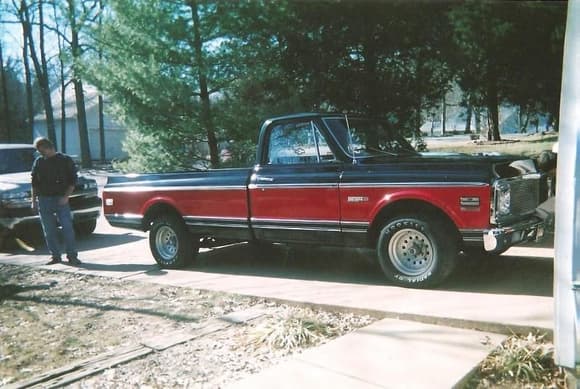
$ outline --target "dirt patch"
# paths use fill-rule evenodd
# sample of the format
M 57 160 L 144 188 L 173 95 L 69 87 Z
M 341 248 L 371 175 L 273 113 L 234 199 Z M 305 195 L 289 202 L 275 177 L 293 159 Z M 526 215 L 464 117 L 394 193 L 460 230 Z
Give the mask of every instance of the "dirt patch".
M 146 339 L 182 331 L 194 330 L 209 319 L 255 307 L 264 310 L 265 315 L 244 325 L 235 325 L 222 330 L 108 370 L 80 381 L 73 386 L 81 387 L 109 387 L 113 386 L 134 387 L 218 387 L 257 372 L 304 348 L 317 345 L 375 321 L 368 316 L 322 311 L 279 304 L 263 299 L 177 287 L 170 287 L 87 275 L 0 264 L 0 386 L 31 378 L 47 371 L 109 352 L 118 348 L 135 345 Z

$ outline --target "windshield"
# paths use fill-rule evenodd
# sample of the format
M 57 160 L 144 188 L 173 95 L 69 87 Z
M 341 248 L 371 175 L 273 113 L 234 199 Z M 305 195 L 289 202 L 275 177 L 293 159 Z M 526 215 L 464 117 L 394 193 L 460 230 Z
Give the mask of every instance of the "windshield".
M 355 119 L 348 118 L 348 123 L 346 118 L 329 118 L 324 120 L 327 126 L 330 128 L 338 143 L 345 153 L 354 158 L 360 158 L 381 156 L 388 155 L 398 155 L 402 153 L 417 153 L 405 138 L 391 129 L 388 123 L 384 121 L 354 118 Z
M 19 149 L 0 149 L 0 174 L 6 174 L 24 172 L 30 172 L 35 158 L 35 152 L 34 148 L 21 148 Z

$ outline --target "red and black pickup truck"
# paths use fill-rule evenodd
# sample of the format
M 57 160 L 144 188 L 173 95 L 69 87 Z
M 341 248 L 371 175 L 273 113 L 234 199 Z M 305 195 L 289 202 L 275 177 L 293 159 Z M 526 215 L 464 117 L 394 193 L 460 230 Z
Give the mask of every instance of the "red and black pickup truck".
M 536 214 L 536 208 L 543 198 L 545 180 L 532 161 L 505 156 L 428 153 L 419 153 L 386 122 L 342 115 L 308 113 L 269 119 L 262 124 L 255 167 L 243 169 L 220 169 L 195 172 L 110 176 L 103 192 L 105 218 L 114 226 L 149 231 L 150 248 L 158 264 L 168 268 L 181 267 L 194 258 L 200 248 L 239 241 L 257 241 L 375 248 L 378 260 L 387 278 L 394 284 L 415 287 L 433 286 L 447 278 L 452 271 L 461 251 L 475 251 L 499 254 L 518 243 L 539 238 L 543 233 L 543 222 Z

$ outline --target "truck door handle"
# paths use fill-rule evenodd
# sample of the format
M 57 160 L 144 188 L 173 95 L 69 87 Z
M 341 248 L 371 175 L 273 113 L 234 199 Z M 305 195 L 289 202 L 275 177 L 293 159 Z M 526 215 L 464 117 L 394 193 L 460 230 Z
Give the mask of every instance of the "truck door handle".
M 257 181 L 268 182 L 273 182 L 274 180 L 274 178 L 272 177 L 258 176 L 257 179 Z

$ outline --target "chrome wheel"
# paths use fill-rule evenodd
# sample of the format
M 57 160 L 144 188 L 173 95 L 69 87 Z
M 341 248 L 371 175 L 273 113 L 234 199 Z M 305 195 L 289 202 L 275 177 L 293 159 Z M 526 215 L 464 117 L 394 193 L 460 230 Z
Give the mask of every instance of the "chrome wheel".
M 432 268 L 434 264 L 434 248 L 429 238 L 419 230 L 405 228 L 395 232 L 389 242 L 388 247 L 388 254 L 394 267 L 400 272 L 408 276 L 418 276 L 424 274 Z
M 157 230 L 155 242 L 156 249 L 158 253 L 162 259 L 168 262 L 172 262 L 177 254 L 179 249 L 179 245 L 178 238 L 176 233 L 171 227 L 167 226 L 162 226 Z

